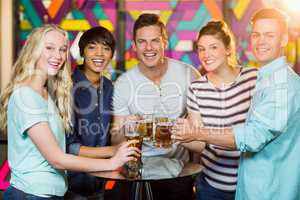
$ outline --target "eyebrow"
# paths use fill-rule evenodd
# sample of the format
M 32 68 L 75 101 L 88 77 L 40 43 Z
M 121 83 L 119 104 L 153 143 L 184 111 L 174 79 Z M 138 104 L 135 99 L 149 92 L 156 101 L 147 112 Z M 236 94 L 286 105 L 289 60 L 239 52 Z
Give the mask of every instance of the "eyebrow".
M 213 43 L 211 44 L 207 45 L 209 46 L 218 45 L 216 44 L 218 43 Z M 197 44 L 198 47 L 203 47 L 205 46 L 201 45 Z
M 160 40 L 160 37 L 157 37 L 149 39 L 150 40 Z M 140 40 L 147 41 L 147 39 L 145 38 L 138 38 L 135 40 Z
M 274 31 L 270 31 L 268 32 L 263 32 L 262 34 L 267 34 L 271 33 L 272 34 L 276 34 L 276 32 Z M 253 33 L 257 34 L 261 34 L 262 33 L 260 32 L 254 31 L 256 32 L 252 32 L 253 35 Z
M 55 46 L 56 44 L 52 42 L 46 42 L 44 43 L 50 45 L 48 44 L 53 45 Z M 67 47 L 67 45 L 62 45 L 65 47 Z

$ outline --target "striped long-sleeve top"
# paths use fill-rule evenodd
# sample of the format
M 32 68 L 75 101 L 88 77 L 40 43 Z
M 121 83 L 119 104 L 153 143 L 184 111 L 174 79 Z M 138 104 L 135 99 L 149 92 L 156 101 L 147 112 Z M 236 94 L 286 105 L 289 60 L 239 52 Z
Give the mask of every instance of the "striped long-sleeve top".
M 200 114 L 204 127 L 211 128 L 224 128 L 243 123 L 245 122 L 246 117 L 250 104 L 251 98 L 254 92 L 258 69 L 252 68 L 241 68 L 240 72 L 235 81 L 218 88 L 213 85 L 207 78 L 205 75 L 198 80 L 193 82 L 190 87 L 188 93 L 187 107 L 189 112 L 196 112 Z M 240 151 L 231 150 L 215 145 L 207 144 L 201 155 L 201 161 L 204 167 L 203 171 L 205 180 L 212 186 L 223 191 L 235 191 L 237 180 L 237 171 L 239 163 Z

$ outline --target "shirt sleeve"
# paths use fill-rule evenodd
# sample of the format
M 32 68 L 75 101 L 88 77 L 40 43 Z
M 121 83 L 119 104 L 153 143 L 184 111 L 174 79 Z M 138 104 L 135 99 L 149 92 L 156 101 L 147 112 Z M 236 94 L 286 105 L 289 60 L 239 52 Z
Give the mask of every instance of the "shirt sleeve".
M 236 144 L 238 149 L 243 152 L 249 151 L 252 152 L 257 152 L 264 148 L 269 142 L 273 140 L 281 134 L 286 130 L 290 112 L 288 106 L 290 91 L 288 94 L 288 89 L 286 85 L 280 84 L 273 87 L 268 87 L 256 92 L 253 98 L 252 104 L 249 110 L 247 121 L 244 125 L 234 127 L 234 131 Z
M 130 83 L 130 79 L 126 78 L 125 76 L 121 76 L 116 82 L 114 87 L 113 98 L 113 113 L 114 115 L 123 116 L 130 115 L 129 105 L 130 101 L 130 96 L 134 96 L 130 94 L 133 91 L 131 82 Z
M 80 140 L 78 137 L 78 131 L 77 116 L 75 111 L 73 111 L 72 116 L 72 125 L 71 130 L 70 132 L 66 134 L 66 138 L 67 152 L 75 155 L 79 155 L 80 145 L 81 147 Z
M 187 108 L 188 112 L 200 112 L 199 107 L 197 101 L 197 97 L 192 86 L 194 85 L 192 85 L 188 88 L 187 101 Z
M 46 100 L 45 100 L 31 89 L 29 88 L 25 88 L 25 87 L 17 90 L 12 96 L 12 98 L 10 104 L 9 109 L 11 109 L 11 115 L 14 119 L 19 128 L 19 132 L 22 134 L 26 133 L 26 131 L 34 125 L 39 123 L 42 122 L 48 122 L 48 105 Z

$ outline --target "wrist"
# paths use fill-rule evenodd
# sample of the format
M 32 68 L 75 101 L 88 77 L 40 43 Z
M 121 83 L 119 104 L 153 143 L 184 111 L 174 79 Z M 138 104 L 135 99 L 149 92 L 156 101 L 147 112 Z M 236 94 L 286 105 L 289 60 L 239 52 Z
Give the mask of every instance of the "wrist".
M 203 142 L 207 142 L 208 130 L 207 128 L 199 127 L 197 127 L 196 130 L 195 134 L 196 140 Z
M 114 158 L 112 157 L 108 159 L 108 162 L 109 170 L 114 170 L 116 168 L 114 162 Z

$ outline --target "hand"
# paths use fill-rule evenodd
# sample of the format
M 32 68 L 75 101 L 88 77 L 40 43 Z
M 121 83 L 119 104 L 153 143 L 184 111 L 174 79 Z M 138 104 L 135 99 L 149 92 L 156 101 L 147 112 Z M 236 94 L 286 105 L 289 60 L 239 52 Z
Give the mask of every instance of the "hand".
M 192 125 L 192 123 L 187 119 L 180 118 L 176 120 L 176 124 L 174 125 L 172 129 L 172 133 L 171 137 L 175 142 L 184 143 L 185 143 L 197 140 L 196 133 L 195 134 L 196 127 Z
M 137 114 L 133 115 L 129 115 L 126 117 L 126 121 L 135 121 L 143 119 L 141 118 L 143 117 Z
M 112 152 L 113 150 L 112 156 L 113 156 L 117 153 L 119 148 L 121 147 L 123 143 L 118 143 L 120 144 L 113 145 L 112 148 L 113 149 Z
M 114 156 L 110 159 L 112 166 L 113 169 L 115 169 L 122 166 L 122 165 L 131 160 L 136 160 L 136 157 L 140 157 L 141 153 L 139 149 L 135 147 L 130 147 L 130 145 L 139 142 L 136 140 L 129 140 L 131 141 L 123 142 L 121 145 L 118 149 Z

